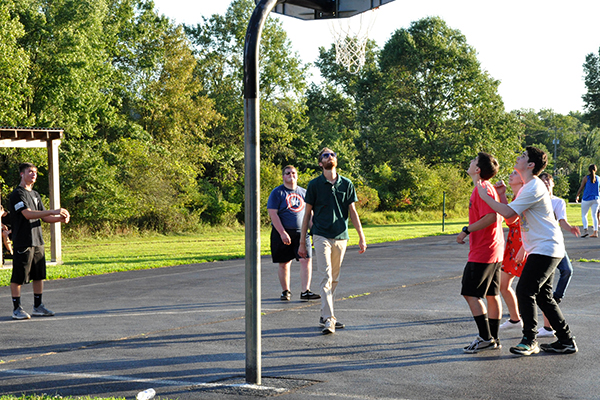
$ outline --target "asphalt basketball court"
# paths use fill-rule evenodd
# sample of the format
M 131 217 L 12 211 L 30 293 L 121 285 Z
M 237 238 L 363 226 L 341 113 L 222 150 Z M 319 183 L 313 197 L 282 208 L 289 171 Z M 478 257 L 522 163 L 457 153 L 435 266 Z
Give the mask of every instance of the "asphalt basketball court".
M 348 399 L 457 399 L 506 398 L 517 399 L 548 398 L 599 399 L 600 337 L 598 333 L 600 263 L 573 261 L 575 272 L 562 307 L 580 349 L 578 354 L 516 357 L 507 350 L 521 339 L 518 330 L 501 334 L 502 349 L 468 356 L 462 350 L 476 335 L 475 324 L 460 293 L 460 277 L 467 257 L 468 245 L 457 245 L 453 234 L 373 245 L 361 256 L 355 247 L 349 248 L 337 292 L 336 316 L 348 326 L 327 337 L 319 333 L 319 302 L 299 302 L 299 263 L 292 265 L 293 302 L 281 302 L 276 266 L 267 257 L 262 258 L 262 387 L 245 386 L 244 260 L 238 260 L 173 267 L 46 282 L 43 300 L 57 316 L 20 321 L 11 320 L 10 288 L 0 287 L 0 360 L 0 394 L 45 394 L 65 396 L 124 397 L 132 400 L 139 391 L 154 387 L 160 399 L 234 399 L 273 396 L 289 399 L 333 398 Z M 600 258 L 600 240 L 565 237 L 569 254 L 573 260 Z M 30 285 L 24 287 L 22 300 L 27 311 L 31 309 L 32 298 Z M 318 277 L 315 272 L 312 289 L 317 288 Z

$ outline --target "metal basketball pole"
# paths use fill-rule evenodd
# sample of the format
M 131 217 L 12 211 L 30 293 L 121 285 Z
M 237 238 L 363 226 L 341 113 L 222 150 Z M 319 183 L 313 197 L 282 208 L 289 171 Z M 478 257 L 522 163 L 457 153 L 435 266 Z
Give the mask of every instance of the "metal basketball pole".
M 246 383 L 261 385 L 261 285 L 260 240 L 260 131 L 259 127 L 260 119 L 259 96 L 259 51 L 260 39 L 264 25 L 269 14 L 280 0 L 261 0 L 257 5 L 251 17 L 246 33 L 244 49 L 244 94 L 245 158 L 245 309 L 246 331 Z

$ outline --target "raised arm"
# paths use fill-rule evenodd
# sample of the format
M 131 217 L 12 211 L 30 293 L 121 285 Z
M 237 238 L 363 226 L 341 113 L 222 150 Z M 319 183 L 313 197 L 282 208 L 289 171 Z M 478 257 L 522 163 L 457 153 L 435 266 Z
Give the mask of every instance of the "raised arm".
M 482 200 L 496 212 L 502 216 L 506 219 L 507 223 L 512 223 L 518 218 L 518 214 L 511 208 L 507 204 L 503 204 L 497 201 L 488 194 L 486 189 L 484 185 L 483 186 L 480 181 L 477 185 L 478 192 Z

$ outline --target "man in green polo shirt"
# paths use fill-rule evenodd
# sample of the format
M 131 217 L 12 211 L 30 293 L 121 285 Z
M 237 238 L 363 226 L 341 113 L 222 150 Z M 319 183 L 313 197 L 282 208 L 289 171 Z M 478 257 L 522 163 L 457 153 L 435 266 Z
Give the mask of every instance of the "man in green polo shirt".
M 341 329 L 344 325 L 336 320 L 333 309 L 334 293 L 338 282 L 341 266 L 349 237 L 348 232 L 348 216 L 359 234 L 359 253 L 364 253 L 367 246 L 361 223 L 354 203 L 358 200 L 354 186 L 350 180 L 337 174 L 337 154 L 328 148 L 324 148 L 318 155 L 319 166 L 323 169 L 323 174 L 309 182 L 305 198 L 306 207 L 300 237 L 299 256 L 306 257 L 306 236 L 311 215 L 313 223 L 311 231 L 315 252 L 315 258 L 319 272 L 323 273 L 323 278 L 321 282 L 321 298 L 322 302 L 320 324 L 323 328 L 322 333 L 327 334 L 334 333 L 336 328 Z

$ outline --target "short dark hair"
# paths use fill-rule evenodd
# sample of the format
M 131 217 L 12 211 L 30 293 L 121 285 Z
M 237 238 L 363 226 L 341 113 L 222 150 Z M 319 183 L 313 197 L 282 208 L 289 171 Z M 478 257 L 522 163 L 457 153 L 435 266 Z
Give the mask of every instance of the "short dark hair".
M 538 175 L 544 170 L 547 165 L 547 154 L 542 150 L 538 148 L 531 146 L 527 146 L 526 149 L 528 157 L 528 162 L 534 163 L 535 165 L 532 171 L 533 175 Z
M 284 175 L 286 171 L 286 170 L 291 169 L 298 171 L 297 170 L 295 167 L 296 166 L 290 165 L 286 165 L 286 166 L 282 168 L 282 175 Z
M 548 179 L 552 181 L 554 181 L 553 176 L 546 172 L 542 172 L 538 177 L 541 179 Z
M 480 178 L 484 180 L 488 180 L 494 177 L 497 173 L 499 169 L 499 165 L 496 159 L 491 155 L 487 153 L 483 152 L 478 152 L 478 159 L 477 166 L 480 170 L 480 175 L 479 173 Z
M 23 173 L 26 169 L 31 168 L 35 168 L 37 171 L 37 167 L 34 164 L 26 162 L 25 163 L 21 163 L 19 166 L 19 173 Z

